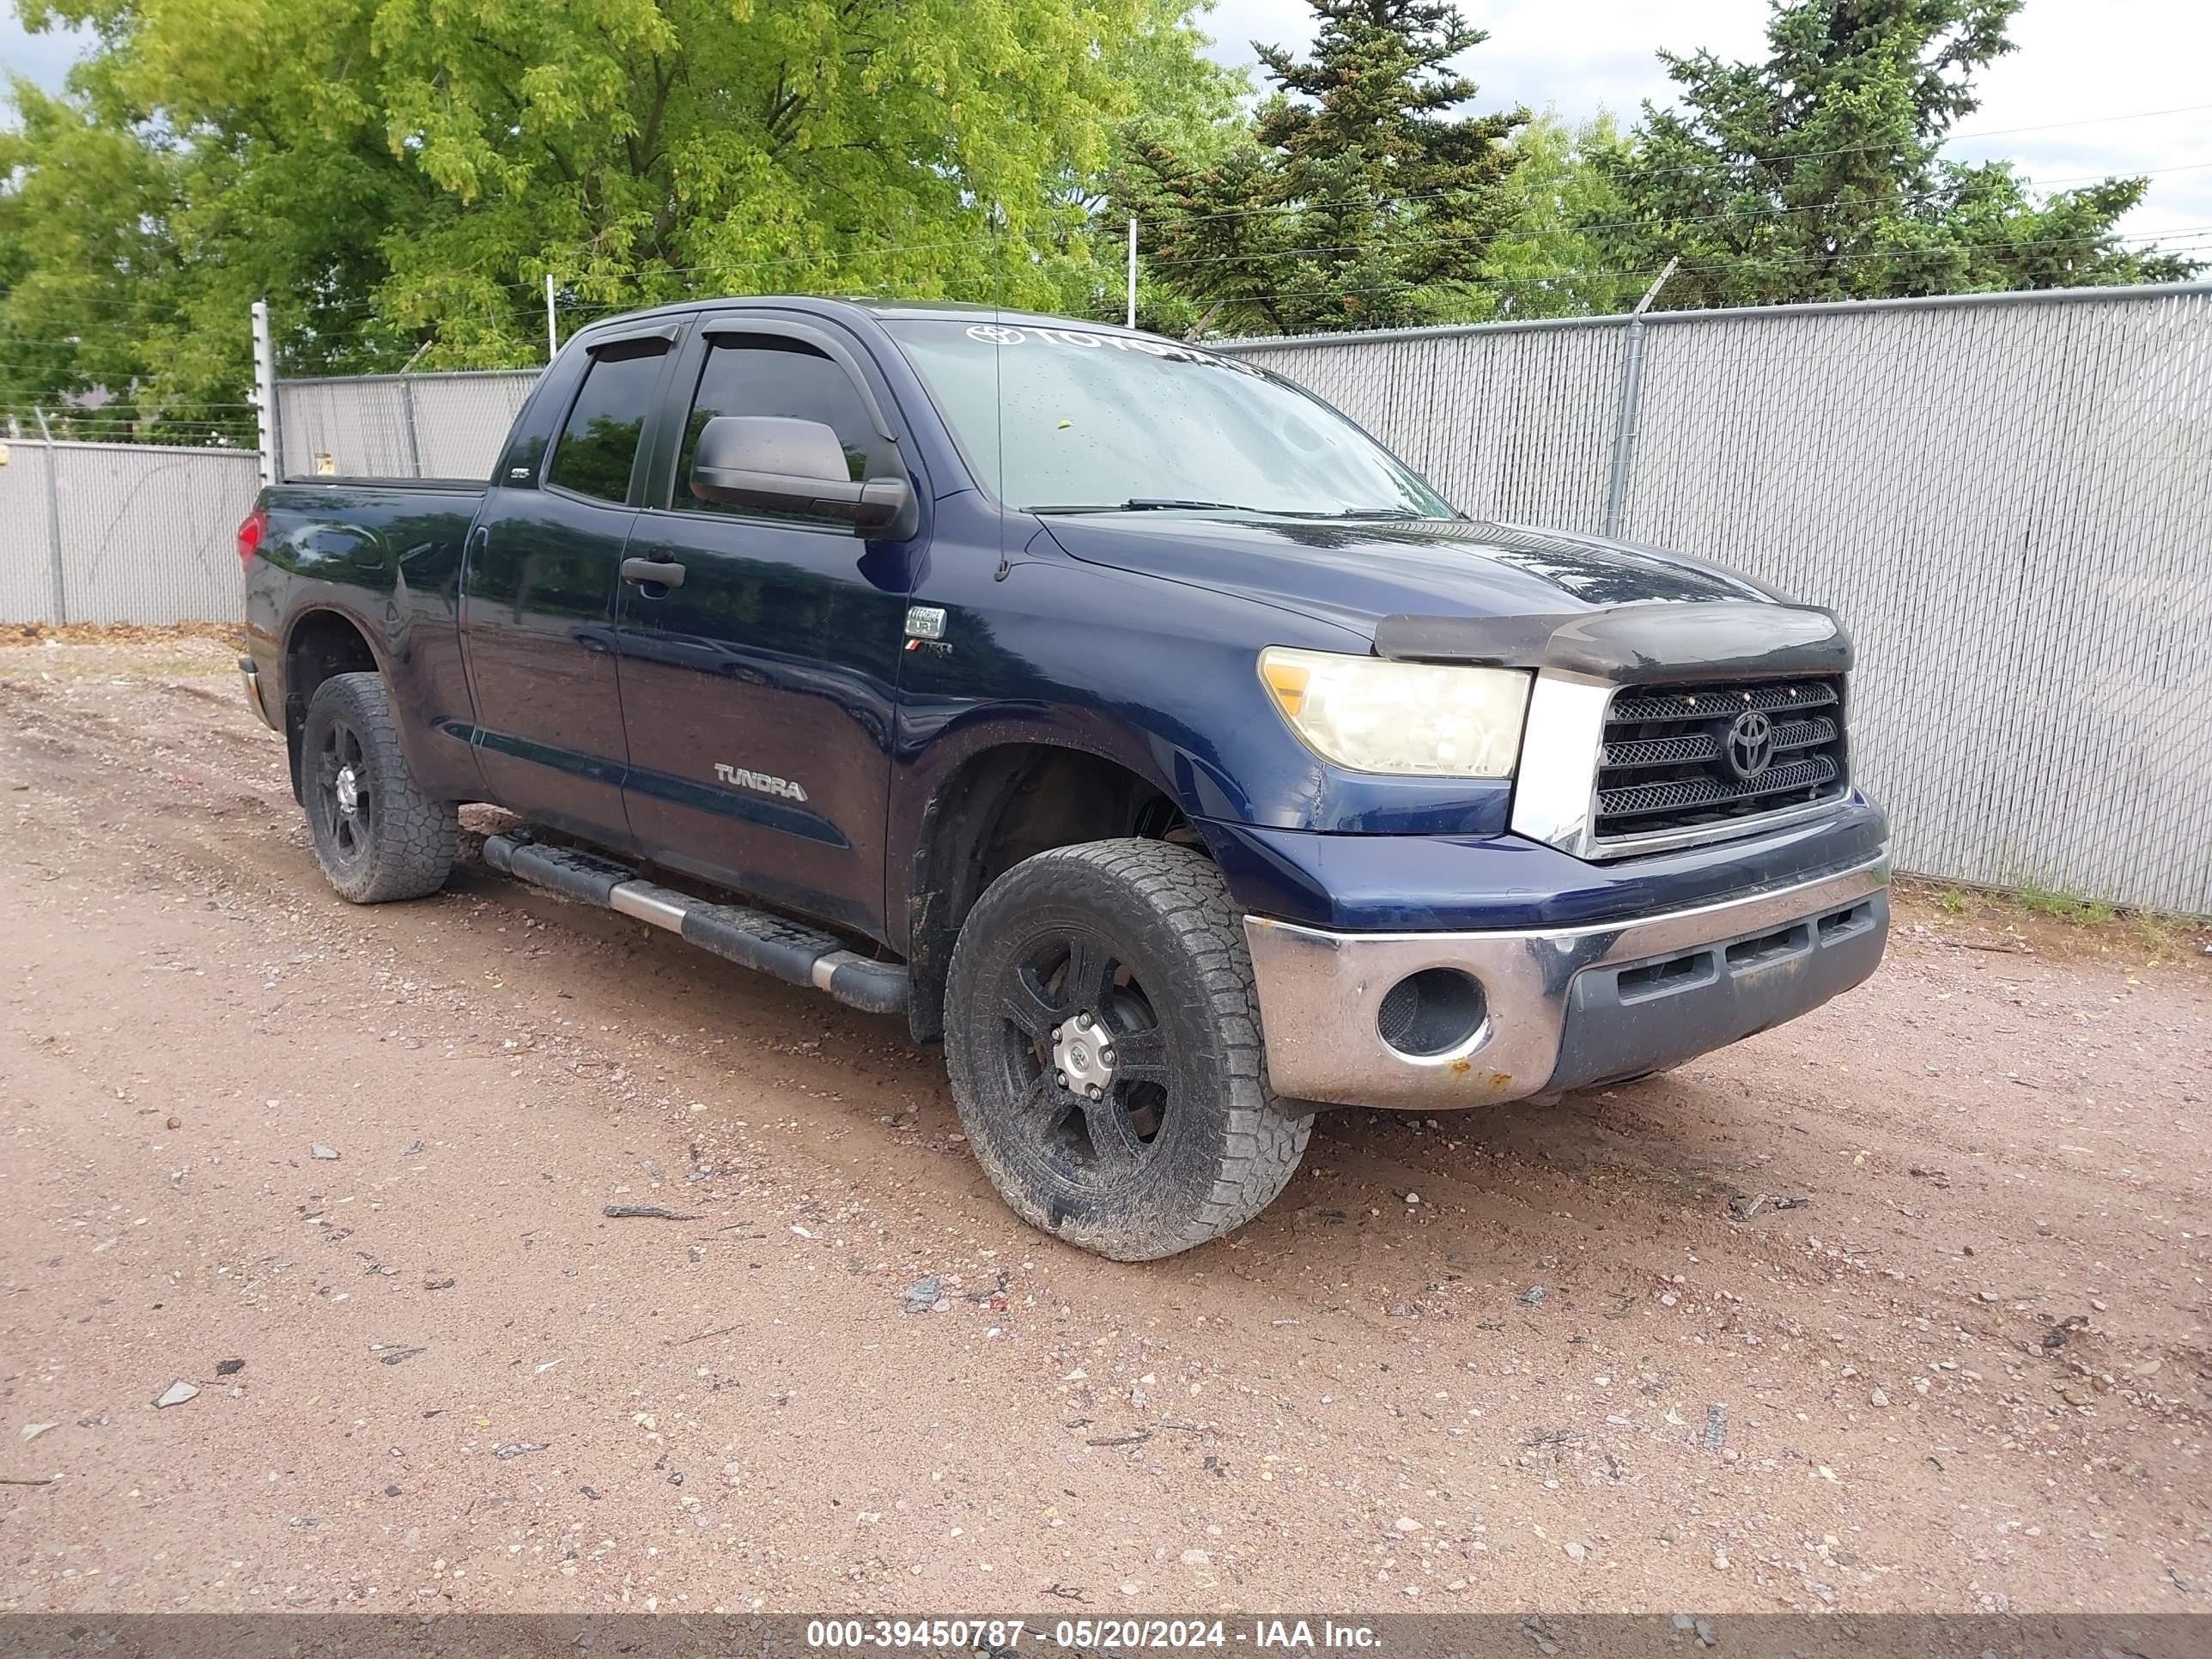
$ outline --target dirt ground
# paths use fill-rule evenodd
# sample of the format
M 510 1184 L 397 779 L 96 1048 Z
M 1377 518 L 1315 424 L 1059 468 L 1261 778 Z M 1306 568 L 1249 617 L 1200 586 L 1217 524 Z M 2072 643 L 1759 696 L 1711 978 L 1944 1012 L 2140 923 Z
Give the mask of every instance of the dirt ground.
M 250 719 L 218 638 L 0 648 L 0 1603 L 7 1610 L 384 1608 L 1045 1612 L 1597 1608 L 2205 1611 L 2212 1580 L 2205 1233 L 2212 1225 L 2212 968 L 2201 933 L 2069 926 L 1908 896 L 1877 979 L 1806 1020 L 1644 1084 L 1437 1121 L 1335 1113 L 1273 1210 L 1227 1242 L 1146 1267 L 1103 1263 L 1026 1230 L 995 1201 L 962 1144 L 939 1060 L 882 1021 L 747 975 L 641 926 L 465 867 L 434 901 L 361 910 L 337 901 L 316 872 L 274 738 Z M 684 1219 L 607 1218 L 619 1204 L 663 1206 Z

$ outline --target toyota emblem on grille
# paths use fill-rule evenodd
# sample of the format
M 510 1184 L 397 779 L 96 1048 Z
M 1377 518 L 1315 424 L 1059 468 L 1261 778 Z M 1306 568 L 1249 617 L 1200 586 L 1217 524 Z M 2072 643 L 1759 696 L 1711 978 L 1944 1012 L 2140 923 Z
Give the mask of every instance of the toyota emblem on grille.
M 1739 779 L 1748 781 L 1763 775 L 1772 763 L 1776 746 L 1772 724 L 1767 714 L 1753 709 L 1740 714 L 1728 730 L 1723 744 L 1723 756 L 1731 772 Z

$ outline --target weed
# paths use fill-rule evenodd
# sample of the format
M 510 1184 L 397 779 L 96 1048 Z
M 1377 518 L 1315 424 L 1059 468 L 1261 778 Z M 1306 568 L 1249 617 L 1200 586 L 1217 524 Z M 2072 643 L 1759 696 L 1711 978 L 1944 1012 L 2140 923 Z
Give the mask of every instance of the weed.
M 2031 882 L 2023 884 L 2014 894 L 2020 908 L 2031 914 L 2076 923 L 2096 925 L 2112 921 L 2115 913 L 2111 906 Z

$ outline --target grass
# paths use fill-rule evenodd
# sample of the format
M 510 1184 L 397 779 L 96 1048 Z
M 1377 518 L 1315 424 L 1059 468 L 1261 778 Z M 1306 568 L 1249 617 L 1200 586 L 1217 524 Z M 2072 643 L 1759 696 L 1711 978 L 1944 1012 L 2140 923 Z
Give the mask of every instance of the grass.
M 2187 952 L 2190 930 L 2188 923 L 2182 918 L 2154 912 L 2139 910 L 2129 914 L 2128 919 L 2146 946 L 2156 956 L 2182 955 Z
M 2154 962 L 2196 955 L 2198 939 L 2211 925 L 2197 918 L 2113 905 L 2032 880 L 2009 889 L 1985 888 L 1959 883 L 1905 881 L 1945 915 L 1959 918 L 1976 917 L 2017 931 L 2003 919 L 2008 910 L 2015 920 L 2030 916 L 2084 928 L 2112 928 L 2103 948 L 2140 949 Z
M 2090 925 L 2100 925 L 2112 921 L 2116 913 L 2113 907 L 2029 881 L 2015 890 L 2014 897 L 2020 908 L 2028 913 L 2057 920 Z

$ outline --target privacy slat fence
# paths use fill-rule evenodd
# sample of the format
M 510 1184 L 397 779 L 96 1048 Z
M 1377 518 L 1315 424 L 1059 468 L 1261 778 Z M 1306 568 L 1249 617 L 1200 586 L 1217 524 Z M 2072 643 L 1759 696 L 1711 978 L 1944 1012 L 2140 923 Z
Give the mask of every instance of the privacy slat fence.
M 332 472 L 345 476 L 488 478 L 500 445 L 538 376 L 532 372 L 461 372 L 289 380 L 279 382 L 279 441 L 285 477 L 307 477 Z
M 234 534 L 259 489 L 258 460 L 252 452 L 7 439 L 0 476 L 0 622 L 122 622 L 160 623 L 233 617 L 241 607 Z
M 2121 902 L 2212 913 L 2212 286 L 1647 316 L 1620 534 L 1712 558 L 1844 614 L 1860 647 L 1852 724 L 1856 775 L 1893 811 L 1902 868 L 1994 885 L 2033 883 Z M 1601 532 L 1619 434 L 1627 328 L 1620 320 L 1252 344 L 1243 355 L 1340 403 L 1475 514 Z

